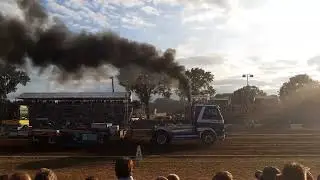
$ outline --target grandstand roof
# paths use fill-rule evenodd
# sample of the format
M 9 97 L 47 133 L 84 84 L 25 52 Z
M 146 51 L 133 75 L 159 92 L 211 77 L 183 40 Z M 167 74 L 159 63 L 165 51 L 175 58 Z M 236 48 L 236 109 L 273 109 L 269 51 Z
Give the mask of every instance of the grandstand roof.
M 57 93 L 23 93 L 16 98 L 19 99 L 110 99 L 127 98 L 125 97 L 130 98 L 126 92 L 113 92 L 115 93 L 109 92 L 59 92 Z

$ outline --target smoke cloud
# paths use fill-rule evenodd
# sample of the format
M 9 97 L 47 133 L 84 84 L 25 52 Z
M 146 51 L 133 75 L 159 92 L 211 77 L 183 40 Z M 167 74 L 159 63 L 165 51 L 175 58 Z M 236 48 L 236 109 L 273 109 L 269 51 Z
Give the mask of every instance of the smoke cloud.
M 190 87 L 188 78 L 184 74 L 185 70 L 184 66 L 179 65 L 175 60 L 175 50 L 169 49 L 162 54 L 152 45 L 144 43 L 140 43 L 123 38 L 111 32 L 93 34 L 84 32 L 80 33 L 73 33 L 61 22 L 54 25 L 49 28 L 45 26 L 49 22 L 47 13 L 37 0 L 17 0 L 18 5 L 24 14 L 24 21 L 4 16 L 0 14 L 0 58 L 6 63 L 23 67 L 26 57 L 30 58 L 33 66 L 43 68 L 53 65 L 57 67 L 64 74 L 71 75 L 76 73 L 78 78 L 84 68 L 98 68 L 103 65 L 108 64 L 112 65 L 117 68 L 122 68 L 129 65 L 136 65 L 155 73 L 164 73 L 175 79 L 179 80 L 180 84 L 189 92 Z

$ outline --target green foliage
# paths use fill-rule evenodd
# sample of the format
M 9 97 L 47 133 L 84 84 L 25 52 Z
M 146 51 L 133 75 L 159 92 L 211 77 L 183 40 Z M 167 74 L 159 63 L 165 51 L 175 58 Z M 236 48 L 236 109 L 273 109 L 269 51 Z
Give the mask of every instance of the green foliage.
M 29 82 L 30 82 L 30 79 L 26 72 L 19 70 L 16 67 L 9 65 L 0 64 L 0 99 L 5 99 L 7 96 L 7 94 L 14 92 L 17 90 L 17 85 L 20 84 L 24 86 Z
M 145 71 L 139 74 L 135 80 L 130 82 L 126 81 L 119 81 L 120 85 L 126 87 L 128 91 L 129 90 L 135 93 L 139 98 L 141 102 L 145 104 L 145 110 L 147 114 L 147 115 L 149 119 L 149 103 L 151 99 L 152 95 L 157 95 L 155 94 L 161 95 L 167 98 L 171 97 L 171 86 L 170 88 L 171 80 L 166 75 L 160 74 L 152 74 Z
M 185 74 L 190 79 L 191 85 L 191 93 L 193 96 L 202 95 L 207 95 L 214 96 L 216 92 L 217 91 L 213 88 L 212 83 L 214 79 L 214 75 L 210 72 L 208 72 L 200 68 L 192 68 L 191 70 L 187 70 Z M 176 90 L 176 94 L 181 98 L 185 98 L 185 94 L 183 90 L 183 88 L 178 88 L 180 89 Z
M 279 91 L 279 95 L 281 100 L 283 101 L 288 99 L 291 96 L 296 96 L 298 91 L 302 89 L 304 87 L 313 88 L 317 88 L 319 87 L 319 83 L 306 74 L 299 74 L 289 78 L 289 81 L 283 83 Z

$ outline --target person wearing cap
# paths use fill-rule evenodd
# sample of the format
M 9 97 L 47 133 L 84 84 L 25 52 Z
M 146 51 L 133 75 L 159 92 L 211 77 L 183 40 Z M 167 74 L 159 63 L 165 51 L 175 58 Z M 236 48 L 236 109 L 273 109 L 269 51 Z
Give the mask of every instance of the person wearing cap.
M 118 180 L 134 180 L 133 176 L 132 175 L 133 165 L 133 161 L 131 159 L 125 158 L 120 159 L 116 160 L 115 167 L 115 173 Z
M 272 167 L 268 166 L 264 168 L 263 171 L 258 170 L 257 172 L 256 170 L 255 177 L 259 180 L 276 180 L 277 178 L 281 173 L 281 172 L 278 168 L 274 167 Z

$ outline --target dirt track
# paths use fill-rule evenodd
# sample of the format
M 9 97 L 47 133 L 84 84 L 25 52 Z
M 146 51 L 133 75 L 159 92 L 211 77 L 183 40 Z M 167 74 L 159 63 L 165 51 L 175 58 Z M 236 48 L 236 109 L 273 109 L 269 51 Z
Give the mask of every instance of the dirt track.
M 309 166 L 314 174 L 318 175 L 320 171 L 319 167 L 320 163 L 320 133 L 316 132 L 295 132 L 290 134 L 270 133 L 260 131 L 259 134 L 238 133 L 230 136 L 223 142 L 210 147 L 204 147 L 196 143 L 177 144 L 161 149 L 152 148 L 147 145 L 142 145 L 142 149 L 144 157 L 140 167 L 135 168 L 134 174 L 137 179 L 152 179 L 159 175 L 164 175 L 170 173 L 177 173 L 183 179 L 189 180 L 200 179 L 211 179 L 214 172 L 221 170 L 230 170 L 237 179 L 248 179 L 253 178 L 254 170 L 263 168 L 265 166 L 275 165 L 281 168 L 285 162 L 297 161 Z M 101 179 L 115 179 L 114 175 L 113 162 L 114 157 L 90 157 L 93 156 L 108 156 L 112 155 L 116 156 L 135 155 L 136 144 L 111 144 L 104 147 L 95 147 L 79 149 L 66 149 L 54 147 L 49 147 L 42 149 L 36 149 L 29 147 L 1 148 L 1 154 L 6 156 L 0 156 L 0 173 L 12 172 L 18 170 L 26 171 L 32 174 L 38 169 L 42 167 L 47 167 L 52 169 L 58 174 L 59 178 L 68 180 L 81 179 L 89 175 L 95 175 Z M 199 155 L 217 155 L 213 157 L 200 157 Z M 177 155 L 180 157 L 162 157 L 167 155 Z M 51 157 L 34 157 L 39 155 L 53 156 Z M 21 155 L 18 157 L 9 157 L 6 155 Z M 153 158 L 149 155 L 158 155 L 161 157 Z M 197 155 L 192 157 L 183 155 Z M 72 157 L 61 157 L 63 156 L 74 156 Z M 15 145 L 19 145 L 18 140 Z
M 219 142 L 213 146 L 209 147 L 205 147 L 197 142 L 176 143 L 169 146 L 160 148 L 158 147 L 153 147 L 147 144 L 142 144 L 142 150 L 144 155 L 221 155 L 225 154 L 230 155 L 320 155 L 320 133 L 316 133 L 312 131 L 309 132 L 304 132 L 287 134 L 262 133 L 256 134 L 236 133 L 238 134 L 231 135 L 223 142 Z M 137 143 L 113 143 L 98 147 L 74 148 L 65 148 L 53 146 L 41 148 L 36 148 L 26 144 L 26 141 L 17 140 L 7 141 L 1 140 L 0 145 L 3 145 L 0 151 L 0 155 L 90 155 L 113 156 L 122 156 L 127 155 L 134 156 L 136 151 Z M 12 145 L 12 147 L 7 147 L 8 143 Z

